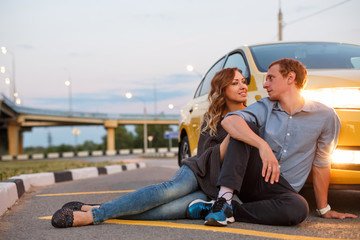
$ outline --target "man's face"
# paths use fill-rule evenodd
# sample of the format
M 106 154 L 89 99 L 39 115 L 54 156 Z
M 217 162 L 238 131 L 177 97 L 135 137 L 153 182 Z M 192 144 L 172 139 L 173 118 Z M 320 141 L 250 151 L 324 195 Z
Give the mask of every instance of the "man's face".
M 282 94 L 283 93 L 288 90 L 287 77 L 283 77 L 279 71 L 279 65 L 277 64 L 269 68 L 266 76 L 266 80 L 263 86 L 266 89 L 269 96 L 271 100 L 279 100 Z

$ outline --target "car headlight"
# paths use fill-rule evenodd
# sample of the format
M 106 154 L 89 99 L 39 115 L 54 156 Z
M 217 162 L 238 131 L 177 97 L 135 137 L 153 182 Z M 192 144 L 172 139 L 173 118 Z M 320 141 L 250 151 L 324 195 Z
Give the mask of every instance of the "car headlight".
M 360 164 L 360 151 L 352 150 L 347 150 L 335 149 L 332 156 L 332 161 L 333 163 L 352 164 Z
M 302 93 L 303 97 L 307 99 L 320 102 L 328 106 L 335 108 L 360 108 L 360 88 L 324 88 L 322 89 L 308 90 L 304 90 Z

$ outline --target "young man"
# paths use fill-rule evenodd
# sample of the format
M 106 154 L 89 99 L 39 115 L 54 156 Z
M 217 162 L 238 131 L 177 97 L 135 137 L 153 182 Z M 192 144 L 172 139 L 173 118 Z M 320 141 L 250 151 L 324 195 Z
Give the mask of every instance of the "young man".
M 309 209 L 306 201 L 299 193 L 312 169 L 313 175 L 313 182 L 318 212 L 323 218 L 357 218 L 354 214 L 342 213 L 331 210 L 327 198 L 330 175 L 331 155 L 337 143 L 338 134 L 340 129 L 340 122 L 334 110 L 320 103 L 306 100 L 301 96 L 301 91 L 305 86 L 307 73 L 305 67 L 298 61 L 284 58 L 270 64 L 264 85 L 269 97 L 260 100 L 241 111 L 229 113 L 226 118 L 222 121 L 222 125 L 231 137 L 217 184 L 220 188 L 218 199 L 211 208 L 210 212 L 205 219 L 205 225 L 225 226 L 229 222 L 238 221 L 263 224 L 278 225 L 294 225 L 300 223 L 307 217 Z M 209 208 L 209 204 L 199 203 L 189 205 L 190 218 L 194 208 Z M 240 204 L 231 200 L 235 192 L 244 203 Z

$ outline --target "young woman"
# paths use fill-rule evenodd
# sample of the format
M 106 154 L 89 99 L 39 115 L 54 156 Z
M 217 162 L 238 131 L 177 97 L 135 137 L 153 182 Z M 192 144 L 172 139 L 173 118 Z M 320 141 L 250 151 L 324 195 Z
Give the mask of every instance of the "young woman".
M 189 203 L 196 199 L 200 199 L 204 202 L 209 198 L 216 199 L 218 191 L 216 184 L 229 140 L 229 136 L 221 126 L 220 122 L 228 112 L 244 109 L 246 107 L 247 93 L 247 89 L 246 80 L 237 68 L 227 68 L 217 72 L 211 82 L 211 89 L 209 93 L 208 98 L 210 105 L 206 114 L 205 114 L 198 145 L 197 155 L 188 159 L 184 160 L 184 164 L 175 174 L 170 180 L 162 183 L 145 187 L 110 202 L 100 205 L 86 204 L 79 202 L 71 202 L 66 204 L 54 214 L 51 221 L 53 226 L 60 228 L 65 227 L 80 226 L 92 224 L 99 224 L 104 221 L 111 218 L 146 220 L 173 219 L 186 218 L 186 211 Z M 198 217 L 204 217 L 202 211 L 189 213 L 191 218 Z

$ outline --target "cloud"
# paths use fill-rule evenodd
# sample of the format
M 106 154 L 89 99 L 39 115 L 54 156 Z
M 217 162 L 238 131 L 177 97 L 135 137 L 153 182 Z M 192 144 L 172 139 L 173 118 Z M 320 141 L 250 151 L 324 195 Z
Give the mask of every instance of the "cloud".
M 156 101 L 160 102 L 162 101 L 173 102 L 179 99 L 186 98 L 192 95 L 200 81 L 200 78 L 191 74 L 174 74 L 158 79 L 155 84 L 147 83 L 144 87 L 144 82 L 138 81 L 127 84 L 121 88 L 116 88 L 106 89 L 93 93 L 77 93 L 72 95 L 72 104 L 74 111 L 82 110 L 80 111 L 93 112 L 105 112 L 100 109 L 105 109 L 101 106 L 108 106 L 122 104 L 127 104 L 129 105 L 144 102 L 149 103 L 155 101 L 155 93 L 156 95 Z M 69 97 L 36 97 L 29 99 L 32 104 L 31 107 L 61 110 L 67 110 L 69 107 Z M 129 91 L 133 94 L 134 98 L 130 100 L 125 98 L 125 91 Z
M 21 45 L 16 45 L 20 48 L 27 49 L 28 50 L 35 49 L 35 47 L 31 45 L 27 44 L 19 44 Z

